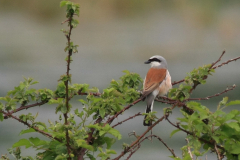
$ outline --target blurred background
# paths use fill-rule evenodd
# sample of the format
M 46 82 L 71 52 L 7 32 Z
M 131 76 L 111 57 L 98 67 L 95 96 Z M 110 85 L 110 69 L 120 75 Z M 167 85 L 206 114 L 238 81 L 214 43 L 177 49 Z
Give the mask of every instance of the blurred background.
M 181 80 L 194 68 L 216 61 L 225 48 L 226 52 L 221 62 L 240 56 L 240 9 L 240 0 L 234 0 L 229 1 L 219 0 L 185 1 L 187 0 L 175 1 L 153 0 L 149 1 L 141 0 L 75 0 L 80 6 L 79 26 L 73 30 L 72 40 L 79 45 L 79 53 L 73 55 L 73 61 L 71 65 L 72 83 L 89 83 L 91 87 L 98 87 L 101 91 L 108 86 L 112 79 L 116 80 L 123 75 L 122 70 L 139 73 L 143 79 L 149 68 L 143 62 L 153 55 L 161 55 L 168 60 L 168 69 L 172 77 L 172 81 Z M 68 27 L 60 23 L 65 20 L 65 9 L 59 7 L 60 0 L 20 0 L 16 1 L 0 0 L 0 96 L 4 96 L 24 79 L 22 77 L 31 77 L 40 82 L 34 87 L 38 89 L 43 88 L 55 89 L 60 76 L 66 72 L 66 64 L 64 60 L 67 55 L 64 51 L 66 39 L 60 30 Z M 224 96 L 228 96 L 230 100 L 240 99 L 240 70 L 239 72 L 240 62 L 238 61 L 217 69 L 215 74 L 207 79 L 207 84 L 197 87 L 191 97 L 205 97 L 222 91 L 228 86 L 236 84 L 237 88 L 229 93 L 201 102 L 215 112 L 218 103 Z M 43 137 L 36 134 L 18 136 L 19 132 L 27 127 L 13 120 L 9 119 L 0 123 L 0 154 L 6 154 L 9 147 L 23 137 Z M 149 159 L 169 160 L 170 153 L 159 141 L 155 140 L 153 142 L 145 141 L 137 152 L 132 156 L 133 160 L 143 159 L 142 157 Z M 178 133 L 169 139 L 169 135 L 174 128 L 170 126 L 166 122 L 162 122 L 152 131 L 159 136 L 173 149 L 177 155 L 181 156 L 180 147 L 186 144 L 184 139 L 186 135 Z M 128 133 L 134 130 L 139 134 L 143 133 L 146 129 L 142 124 L 143 117 L 138 117 L 119 127 L 123 137 L 120 143 L 115 143 L 114 147 L 119 153 L 122 149 L 122 142 L 130 144 L 136 138 L 128 137 Z M 54 106 L 46 106 L 36 107 L 20 113 L 39 112 L 38 120 L 42 120 L 47 123 L 48 118 L 53 121 L 57 117 L 54 112 Z M 138 112 L 145 112 L 145 103 L 141 102 L 119 117 L 113 124 Z M 168 106 L 156 102 L 154 109 L 159 117 L 163 115 L 162 109 Z M 176 117 L 180 116 L 178 107 L 170 117 L 173 122 L 177 122 Z M 22 155 L 34 155 L 34 150 L 26 149 Z M 73 101 L 75 109 L 83 107 L 76 101 L 79 97 Z M 208 153 L 208 159 L 216 159 L 216 155 Z M 240 105 L 225 109 L 227 110 L 238 109 Z

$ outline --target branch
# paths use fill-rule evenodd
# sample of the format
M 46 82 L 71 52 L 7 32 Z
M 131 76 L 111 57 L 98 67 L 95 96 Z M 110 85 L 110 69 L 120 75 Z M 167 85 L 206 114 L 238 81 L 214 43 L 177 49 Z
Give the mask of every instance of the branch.
M 229 87 L 231 88 L 227 88 L 223 91 L 219 93 L 209 96 L 208 96 L 204 98 L 191 98 L 184 100 L 184 102 L 194 100 L 200 100 L 198 101 L 203 100 L 209 100 L 211 98 L 222 95 L 223 94 L 236 88 L 236 85 L 232 85 L 232 86 Z
M 212 63 L 211 67 L 210 68 L 210 69 L 214 68 L 212 67 L 216 65 L 214 64 L 217 64 L 220 60 L 221 62 L 221 59 L 225 53 L 225 50 L 224 50 L 219 58 L 216 62 Z
M 136 146 L 138 147 L 136 149 L 134 148 L 136 150 L 131 151 L 131 152 L 127 158 L 126 160 L 129 160 L 134 153 L 139 149 L 141 145 L 140 144 Z
M 121 153 L 118 157 L 114 158 L 114 160 L 118 160 L 128 152 L 131 148 L 137 144 L 138 144 L 138 143 L 150 130 L 165 118 L 165 116 L 162 116 L 161 118 L 152 125 L 148 127 L 148 128 L 142 135 L 138 137 L 136 141 L 135 141 L 127 148 L 123 151 Z
M 174 85 L 181 83 L 185 81 L 185 79 L 183 79 L 179 81 L 175 81 L 171 84 Z
M 172 126 L 173 126 L 177 128 L 190 135 L 193 135 L 197 138 L 199 139 L 197 140 L 203 141 L 201 142 L 207 143 L 214 146 L 215 142 L 214 143 L 211 141 L 206 140 L 202 138 L 197 137 L 196 137 L 197 136 L 193 134 L 193 133 L 186 130 L 182 128 L 178 125 L 173 124 L 168 118 L 167 116 L 166 119 Z M 217 146 L 217 147 L 223 150 L 224 151 L 226 150 L 222 147 L 218 145 Z
M 40 106 L 48 102 L 49 101 L 41 101 L 43 102 L 39 102 L 29 105 L 25 106 L 21 106 L 20 108 L 13 110 L 12 111 L 5 114 L 4 119 L 7 119 L 9 115 L 11 115 L 12 114 L 20 111 L 26 109 L 37 106 Z
M 173 149 L 169 148 L 168 146 L 159 136 L 155 135 L 149 135 L 156 138 L 163 143 L 166 147 L 171 153 L 174 157 L 178 158 L 175 154 Z
M 215 142 L 214 147 L 214 148 L 218 158 L 218 160 L 222 160 L 222 159 L 218 150 L 218 148 Z
M 127 106 L 113 116 L 107 120 L 107 122 L 103 125 L 105 126 L 107 124 L 111 124 L 113 120 L 117 117 L 118 117 L 118 115 L 122 113 L 126 110 L 130 108 L 142 100 L 143 99 L 137 99 L 137 100 Z
M 224 62 L 219 65 L 215 66 L 220 60 L 221 62 L 221 59 L 225 53 L 225 50 L 224 50 L 219 58 L 216 62 L 212 63 L 211 67 L 209 68 L 212 69 L 216 69 L 233 61 L 238 61 L 236 60 L 240 59 L 240 56 L 233 59 L 227 60 L 229 61 Z M 185 79 L 183 79 L 179 81 L 175 81 L 171 84 L 174 85 L 181 83 L 185 81 Z
M 68 20 L 69 24 L 68 22 L 70 28 L 69 31 L 68 35 L 66 37 L 68 42 L 68 46 L 69 50 L 68 51 L 67 68 L 67 73 L 66 71 L 67 76 L 67 80 L 65 81 L 64 81 L 66 89 L 66 95 L 65 100 L 66 98 L 66 106 L 67 110 L 66 113 L 62 114 L 64 115 L 65 125 L 68 125 L 68 117 L 69 107 L 69 103 L 68 86 L 69 80 L 70 78 L 69 73 L 70 69 L 70 65 L 72 53 L 72 49 L 70 49 L 71 43 L 70 45 L 71 41 L 71 34 L 73 27 L 71 23 L 72 23 L 72 19 L 73 15 L 72 13 L 70 17 Z M 70 153 L 71 155 L 70 139 L 67 127 L 66 130 L 66 143 L 67 143 L 66 145 L 68 153 L 68 160 L 72 159 L 71 158 Z
M 113 128 L 123 123 L 124 122 L 125 122 L 138 116 L 141 116 L 143 114 L 140 112 L 136 114 L 132 116 L 131 116 L 128 118 L 120 122 L 119 122 L 113 126 L 111 127 Z
M 224 62 L 219 65 L 213 67 L 212 69 L 215 69 L 227 64 L 233 61 L 238 61 L 236 60 L 240 59 L 240 55 L 239 57 L 237 57 L 233 59 L 227 60 L 229 61 Z
M 8 115 L 7 116 L 12 118 L 24 124 L 25 126 L 26 124 L 29 128 L 33 128 L 35 131 L 40 133 L 49 138 L 54 139 L 60 142 L 62 142 L 62 140 L 58 138 L 54 137 L 48 133 L 44 132 L 44 131 L 39 129 L 36 127 L 35 127 L 28 123 L 20 119 L 15 116 L 12 115 L 12 114 L 2 111 L 1 111 L 4 115 Z

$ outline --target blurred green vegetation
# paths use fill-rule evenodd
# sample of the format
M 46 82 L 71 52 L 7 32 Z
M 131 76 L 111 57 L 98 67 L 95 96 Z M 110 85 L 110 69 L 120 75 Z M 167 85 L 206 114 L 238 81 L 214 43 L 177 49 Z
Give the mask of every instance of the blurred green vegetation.
M 171 0 L 153 0 L 149 1 L 143 0 L 104 0 L 100 1 L 96 0 L 74 0 L 72 1 L 77 2 L 84 6 L 84 9 L 81 9 L 81 12 L 86 12 L 88 16 L 89 16 L 97 10 L 101 10 L 101 16 L 112 16 L 124 18 L 141 14 L 152 12 L 159 10 L 179 12 L 183 13 L 183 16 L 198 16 L 198 20 L 202 21 L 207 24 L 212 22 L 212 17 L 217 15 L 217 14 L 221 9 L 234 6 L 235 7 L 240 7 L 240 0 L 233 0 L 229 1 L 223 0 L 200 0 L 194 0 L 190 1 L 186 0 L 177 1 Z M 37 18 L 43 18 L 47 20 L 58 17 L 62 12 L 58 7 L 60 0 L 20 0 L 16 1 L 2 0 L 0 2 L 0 9 L 7 11 L 21 11 L 36 17 Z

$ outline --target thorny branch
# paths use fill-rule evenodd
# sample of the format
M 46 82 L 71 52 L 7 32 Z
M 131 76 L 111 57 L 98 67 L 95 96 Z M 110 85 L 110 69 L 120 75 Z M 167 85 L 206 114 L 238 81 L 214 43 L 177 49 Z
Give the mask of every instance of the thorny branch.
M 178 125 L 173 124 L 168 118 L 167 116 L 166 119 L 172 126 L 173 126 L 181 130 L 189 135 L 194 135 L 194 134 L 182 128 L 177 124 Z M 207 143 L 213 145 L 215 144 L 215 142 L 213 143 L 212 141 L 208 141 L 202 138 L 197 137 L 199 140 L 205 143 Z M 218 145 L 217 146 L 217 147 L 223 150 L 226 150 L 224 148 Z
M 122 124 L 122 123 L 134 118 L 138 116 L 141 116 L 143 114 L 140 112 L 136 114 L 132 116 L 131 116 L 128 118 L 122 121 L 117 123 L 118 124 L 113 125 L 112 128 L 114 128 L 119 125 Z
M 9 115 L 20 111 L 26 109 L 37 106 L 40 106 L 48 102 L 49 101 L 41 101 L 43 102 L 38 102 L 30 105 L 22 106 L 20 108 L 13 110 L 12 111 L 5 114 L 4 119 L 7 119 Z
M 109 118 L 105 124 L 106 125 L 107 124 L 111 124 L 113 120 L 117 117 L 118 117 L 118 115 L 122 113 L 126 110 L 130 108 L 142 100 L 143 99 L 137 99 L 137 100 L 127 106 L 113 116 Z
M 72 19 L 73 15 L 72 13 L 70 17 L 68 20 L 69 29 L 69 33 L 66 36 L 68 42 L 68 46 L 69 50 L 68 51 L 67 66 L 67 70 L 66 75 L 67 75 L 67 79 L 68 80 L 64 81 L 66 89 L 66 98 L 65 96 L 66 106 L 67 110 L 66 113 L 63 114 L 64 116 L 65 125 L 68 125 L 68 120 L 69 104 L 69 93 L 68 88 L 70 76 L 69 74 L 70 70 L 70 66 L 72 53 L 72 49 L 70 49 L 71 38 L 71 34 L 73 27 L 71 23 L 72 23 Z M 68 160 L 72 159 L 71 158 L 70 154 L 71 154 L 70 138 L 69 135 L 67 127 L 66 130 L 66 145 L 68 153 Z
M 118 160 L 128 152 L 129 152 L 129 150 L 141 140 L 150 130 L 165 118 L 163 115 L 160 119 L 150 126 L 148 128 L 142 135 L 137 138 L 137 140 L 136 140 L 128 147 L 123 151 L 121 153 L 118 157 L 114 158 L 114 160 Z
M 5 116 L 10 117 L 22 123 L 30 128 L 33 128 L 35 131 L 40 133 L 45 136 L 49 138 L 54 139 L 60 142 L 62 142 L 62 140 L 58 138 L 54 137 L 48 133 L 47 133 L 42 130 L 41 130 L 25 121 L 24 121 L 17 117 L 12 115 L 9 111 L 9 113 L 2 111 L 0 111 L 1 112 L 5 115 Z
M 236 85 L 232 85 L 234 86 L 230 86 L 230 88 L 227 88 L 223 91 L 219 93 L 209 96 L 208 96 L 204 98 L 191 98 L 184 100 L 184 102 L 194 100 L 200 100 L 198 101 L 203 100 L 209 100 L 211 98 L 219 96 L 223 94 L 236 88 Z

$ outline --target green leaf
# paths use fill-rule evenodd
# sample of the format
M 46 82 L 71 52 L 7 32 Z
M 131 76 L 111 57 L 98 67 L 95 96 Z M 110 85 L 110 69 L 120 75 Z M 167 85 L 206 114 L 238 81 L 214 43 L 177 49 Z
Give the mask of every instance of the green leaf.
M 240 100 L 236 100 L 234 101 L 230 101 L 230 102 L 226 104 L 226 106 L 237 105 L 239 105 L 240 104 Z
M 101 117 L 104 118 L 105 116 L 105 110 L 104 109 L 100 109 L 99 112 Z
M 115 150 L 110 150 L 106 149 L 106 153 L 109 154 L 117 154 Z
M 240 131 L 240 127 L 239 127 L 238 123 L 234 122 L 229 122 L 231 123 L 226 124 L 237 131 Z
M 30 139 L 29 137 L 29 141 L 35 146 L 45 145 L 49 143 L 48 141 L 40 140 L 40 139 L 36 137 L 36 138 L 31 137 Z
M 77 142 L 78 147 L 82 147 L 87 149 L 91 151 L 95 150 L 94 149 L 93 146 L 87 144 L 85 140 L 81 139 L 77 139 L 79 140 L 76 140 L 76 144 Z
M 178 129 L 175 129 L 177 130 L 173 130 L 170 135 L 170 138 L 176 133 L 182 130 Z
M 12 147 L 15 148 L 16 147 L 25 146 L 27 148 L 31 147 L 32 145 L 29 140 L 25 139 L 20 139 L 18 142 L 14 143 Z
M 69 1 L 61 1 L 60 3 L 60 7 L 61 7 L 65 6 L 68 2 Z
M 21 135 L 22 135 L 26 133 L 37 132 L 32 128 L 28 128 L 30 129 L 23 130 L 18 134 Z
M 116 137 L 116 139 L 117 137 L 119 141 L 122 137 L 119 131 L 115 129 L 112 129 L 107 132 L 109 133 Z
M 230 149 L 230 153 L 235 154 L 240 154 L 240 144 L 233 144 L 232 149 L 231 151 Z

